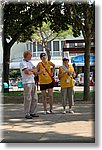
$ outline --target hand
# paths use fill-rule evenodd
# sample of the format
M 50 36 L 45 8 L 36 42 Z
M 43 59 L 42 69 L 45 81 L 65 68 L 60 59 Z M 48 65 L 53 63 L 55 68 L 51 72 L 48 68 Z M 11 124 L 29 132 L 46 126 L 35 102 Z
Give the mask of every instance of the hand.
M 41 72 L 41 74 L 45 75 L 45 69 L 42 69 Z
M 52 78 L 54 74 L 53 73 L 52 71 L 51 74 Z
M 68 70 L 68 74 L 69 76 L 72 75 L 72 72 L 69 72 Z
M 30 71 L 29 70 L 28 75 L 32 75 L 33 73 L 34 72 Z
M 67 73 L 65 70 L 63 73 L 62 71 L 62 76 Z
M 32 69 L 32 72 L 36 74 L 38 73 L 36 72 L 38 72 L 36 68 Z

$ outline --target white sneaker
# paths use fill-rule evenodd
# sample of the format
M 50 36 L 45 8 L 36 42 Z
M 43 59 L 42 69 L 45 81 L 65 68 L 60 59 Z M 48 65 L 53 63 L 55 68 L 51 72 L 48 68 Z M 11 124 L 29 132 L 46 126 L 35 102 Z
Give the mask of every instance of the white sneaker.
M 54 111 L 52 110 L 51 109 L 49 113 L 54 114 Z
M 66 110 L 65 111 L 64 109 L 63 114 L 66 114 Z
M 47 111 L 44 111 L 44 115 L 49 114 L 51 113 Z
M 69 113 L 75 114 L 73 113 L 75 112 L 71 109 L 69 109 Z

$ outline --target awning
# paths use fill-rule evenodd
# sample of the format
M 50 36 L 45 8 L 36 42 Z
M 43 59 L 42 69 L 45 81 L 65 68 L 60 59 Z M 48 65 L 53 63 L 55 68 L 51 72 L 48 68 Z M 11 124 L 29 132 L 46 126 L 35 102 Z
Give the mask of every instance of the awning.
M 74 64 L 76 65 L 74 66 L 84 66 L 85 61 L 83 53 L 82 55 L 78 55 L 78 56 L 72 58 L 71 63 Z M 92 54 L 90 54 L 90 66 L 94 66 L 95 64 L 95 56 Z

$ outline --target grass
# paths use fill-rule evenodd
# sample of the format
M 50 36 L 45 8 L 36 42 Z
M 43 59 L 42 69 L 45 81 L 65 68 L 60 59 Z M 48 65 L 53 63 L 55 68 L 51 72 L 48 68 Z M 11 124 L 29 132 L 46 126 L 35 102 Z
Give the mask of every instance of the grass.
M 23 91 L 17 91 L 11 92 L 11 91 L 8 93 L 4 93 L 3 103 L 6 103 L 4 104 L 9 103 L 16 103 L 14 104 L 18 103 L 22 103 L 22 105 L 24 100 L 23 95 Z M 79 102 L 83 103 L 87 101 L 84 101 L 83 98 L 83 92 L 81 91 L 77 91 L 79 92 L 75 92 L 74 97 L 75 102 L 78 102 L 81 103 Z M 62 98 L 61 100 L 61 95 L 60 91 L 54 91 L 53 94 L 54 99 L 54 103 L 61 103 L 61 102 Z M 91 91 L 90 93 L 91 97 L 91 101 L 86 100 L 88 101 L 87 102 L 90 102 L 95 103 L 95 92 Z M 41 92 L 38 92 L 38 102 L 42 102 L 42 97 L 41 94 L 42 96 Z M 48 98 L 48 93 L 47 96 Z
M 82 91 L 76 91 L 74 95 L 75 99 L 82 99 L 84 94 L 84 92 Z M 93 91 L 90 92 L 90 97 L 94 98 L 95 96 L 95 92 Z
M 23 92 L 21 91 L 10 91 L 6 93 L 4 93 L 4 96 L 23 96 Z
M 23 91 L 13 91 L 15 92 L 10 91 L 9 93 L 4 93 L 4 96 L 23 96 Z M 75 99 L 76 98 L 80 98 L 79 99 L 83 97 L 83 91 L 76 91 L 74 94 Z M 53 95 L 55 98 L 60 98 L 61 96 L 61 95 L 60 91 L 55 91 L 54 90 Z M 95 92 L 93 91 L 91 91 L 90 94 L 91 97 L 94 97 L 95 96 Z M 38 92 L 38 96 L 41 96 L 41 92 Z M 48 97 L 48 94 L 47 95 Z

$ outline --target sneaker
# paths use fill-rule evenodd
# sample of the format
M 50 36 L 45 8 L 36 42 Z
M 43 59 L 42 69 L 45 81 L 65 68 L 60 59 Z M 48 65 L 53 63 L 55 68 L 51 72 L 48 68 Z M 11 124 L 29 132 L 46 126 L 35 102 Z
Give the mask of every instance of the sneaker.
M 31 117 L 39 117 L 39 115 L 35 114 L 30 114 Z
M 63 114 L 66 114 L 66 110 L 63 110 Z
M 69 109 L 69 113 L 73 113 L 72 114 L 75 112 L 71 109 Z
M 25 118 L 28 119 L 32 119 L 32 116 L 28 115 L 26 115 Z
M 52 110 L 49 111 L 51 112 L 49 113 L 54 114 L 54 111 Z
M 44 115 L 49 114 L 51 113 L 47 111 L 44 111 Z

